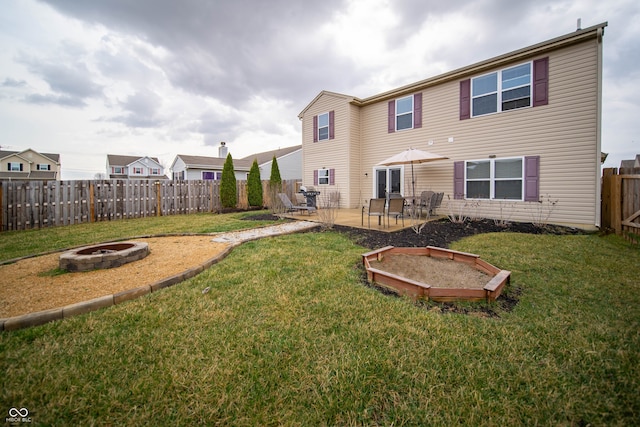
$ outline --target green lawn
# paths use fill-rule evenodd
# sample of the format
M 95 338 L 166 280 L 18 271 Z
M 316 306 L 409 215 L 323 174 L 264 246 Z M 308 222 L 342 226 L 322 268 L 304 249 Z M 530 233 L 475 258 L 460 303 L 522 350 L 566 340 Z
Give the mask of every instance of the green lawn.
M 440 313 L 437 307 L 417 305 L 406 299 L 387 296 L 361 283 L 360 255 L 366 251 L 336 232 L 289 235 L 244 243 L 218 264 L 187 282 L 111 308 L 30 329 L 0 333 L 1 409 L 28 407 L 33 424 L 60 425 L 378 425 L 635 425 L 640 414 L 640 251 L 616 236 L 558 236 L 503 233 L 476 236 L 456 243 L 452 248 L 477 253 L 495 265 L 512 271 L 512 287 L 521 290 L 519 303 L 512 312 L 499 311 L 500 318 Z M 164 227 L 141 219 L 135 228 L 124 228 L 122 233 L 148 234 Z M 199 216 L 181 217 L 185 231 L 200 231 L 208 227 Z M 117 223 L 91 225 L 84 235 L 107 235 L 114 238 L 129 236 L 101 230 Z M 0 248 L 6 237 L 0 233 Z

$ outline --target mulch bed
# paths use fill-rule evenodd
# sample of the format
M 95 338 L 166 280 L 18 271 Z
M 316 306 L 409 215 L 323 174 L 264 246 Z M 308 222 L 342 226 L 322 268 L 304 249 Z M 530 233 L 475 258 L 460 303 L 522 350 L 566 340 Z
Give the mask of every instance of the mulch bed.
M 496 225 L 493 220 L 485 219 L 470 221 L 461 224 L 451 222 L 447 218 L 427 223 L 419 235 L 411 227 L 395 232 L 387 232 L 334 225 L 333 230 L 345 235 L 359 245 L 372 250 L 387 246 L 406 247 L 417 247 L 434 246 L 448 249 L 451 243 L 466 237 L 484 233 L 503 232 L 511 232 L 531 234 L 576 235 L 587 233 L 582 229 L 552 225 L 542 227 L 529 223 L 512 222 L 504 226 Z M 417 305 L 434 312 L 467 314 L 482 317 L 500 317 L 499 313 L 511 311 L 517 304 L 523 291 L 521 287 L 512 284 L 507 286 L 500 297 L 494 303 L 460 303 L 452 302 L 440 303 L 432 301 L 416 301 Z M 364 268 L 359 265 L 362 271 L 361 278 L 362 283 L 366 286 L 372 287 L 387 295 L 396 296 L 392 291 L 368 283 Z M 248 216 L 247 220 L 256 220 L 275 219 L 272 214 Z

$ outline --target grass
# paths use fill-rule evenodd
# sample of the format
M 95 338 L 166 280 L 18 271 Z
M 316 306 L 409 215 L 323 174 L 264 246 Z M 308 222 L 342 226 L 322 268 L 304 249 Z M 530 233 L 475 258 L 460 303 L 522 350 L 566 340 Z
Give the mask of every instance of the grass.
M 640 252 L 618 237 L 526 235 L 503 233 L 476 236 L 456 243 L 454 249 L 477 253 L 493 264 L 512 271 L 512 287 L 521 289 L 520 302 L 512 312 L 500 312 L 500 319 L 436 313 L 403 298 L 388 297 L 361 283 L 360 255 L 365 251 L 334 231 L 283 236 L 245 243 L 214 267 L 179 285 L 118 306 L 34 328 L 0 334 L 0 408 L 27 407 L 35 424 L 58 425 L 161 425 L 174 424 L 293 425 L 635 425 L 640 415 Z M 142 220 L 134 230 L 147 232 Z
M 21 231 L 0 232 L 0 262 L 24 256 L 79 246 L 119 239 L 125 239 L 145 235 L 180 233 L 207 233 L 233 231 L 273 223 L 273 221 L 242 221 L 243 217 L 264 213 L 259 212 L 218 215 L 214 214 L 206 214 L 180 215 L 157 217 L 151 217 L 95 223 L 86 223 L 74 225 Z

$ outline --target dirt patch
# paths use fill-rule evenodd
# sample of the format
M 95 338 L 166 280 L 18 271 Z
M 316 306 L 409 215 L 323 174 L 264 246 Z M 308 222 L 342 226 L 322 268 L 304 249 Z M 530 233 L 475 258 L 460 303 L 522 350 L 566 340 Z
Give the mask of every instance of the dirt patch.
M 475 269 L 467 264 L 461 263 L 446 259 L 439 259 L 426 256 L 419 256 L 403 254 L 386 255 L 381 261 L 370 261 L 371 267 L 404 277 L 413 280 L 438 288 L 450 288 L 481 289 L 491 280 L 491 276 Z
M 12 264 L 0 266 L 0 274 L 3 284 L 0 296 L 0 317 L 10 317 L 63 306 L 147 285 L 197 266 L 227 249 L 227 244 L 211 242 L 212 236 L 172 236 L 136 239 L 149 244 L 150 253 L 146 258 L 116 268 L 86 272 L 64 273 L 58 270 L 60 253 L 56 253 L 22 260 Z

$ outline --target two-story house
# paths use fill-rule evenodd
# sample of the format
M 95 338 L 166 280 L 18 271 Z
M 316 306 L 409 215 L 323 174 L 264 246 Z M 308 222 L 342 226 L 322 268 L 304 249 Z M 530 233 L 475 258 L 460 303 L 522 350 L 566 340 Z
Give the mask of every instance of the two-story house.
M 40 153 L 32 149 L 28 149 L 19 152 L 15 151 L 0 151 L 0 180 L 60 180 L 60 154 Z
M 107 175 L 110 179 L 169 179 L 165 174 L 164 168 L 156 157 L 140 156 L 129 156 L 108 154 L 106 167 Z
M 602 43 L 606 22 L 452 71 L 363 99 L 323 90 L 302 110 L 303 184 L 316 185 L 320 191 L 340 191 L 341 208 L 358 208 L 366 205 L 371 198 L 385 197 L 388 192 L 399 192 L 408 197 L 414 180 L 417 194 L 426 189 L 446 194 L 440 213 L 447 214 L 447 209 L 495 219 L 508 213 L 510 220 L 530 222 L 543 208 L 551 211 L 547 222 L 576 225 L 591 228 L 600 224 Z M 412 180 L 409 165 L 382 166 L 382 160 L 409 148 L 415 148 L 444 156 L 449 159 L 414 166 L 415 175 Z

